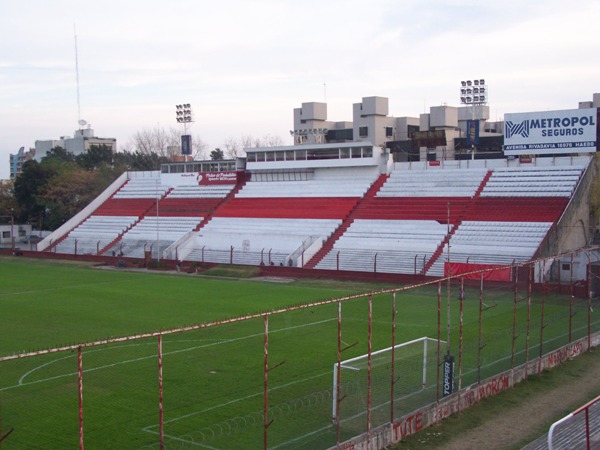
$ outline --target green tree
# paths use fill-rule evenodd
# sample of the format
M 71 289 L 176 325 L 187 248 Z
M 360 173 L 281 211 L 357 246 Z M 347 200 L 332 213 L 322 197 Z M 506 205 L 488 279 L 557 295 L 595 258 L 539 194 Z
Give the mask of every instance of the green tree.
M 20 217 L 20 212 L 19 207 L 14 195 L 14 182 L 12 181 L 0 182 L 0 216 L 4 216 L 2 222 L 7 223 L 11 215 L 14 215 L 14 217 Z
M 211 150 L 210 156 L 211 160 L 216 161 L 220 161 L 224 159 L 224 152 L 219 148 L 215 148 L 212 152 Z
M 19 214 L 18 219 L 20 222 L 41 221 L 42 225 L 46 215 L 46 207 L 40 200 L 40 195 L 43 189 L 56 172 L 55 166 L 51 164 L 41 164 L 34 160 L 30 160 L 23 164 L 22 171 L 16 178 L 14 184 L 14 196 L 19 208 Z
M 85 170 L 75 165 L 66 165 L 58 172 L 42 187 L 38 196 L 38 201 L 45 206 L 46 219 L 45 223 L 48 229 L 56 229 L 77 213 L 93 200 L 106 186 L 102 187 L 95 182 L 96 174 L 95 172 Z
M 87 151 L 76 156 L 75 161 L 79 166 L 87 170 L 96 170 L 103 166 L 113 166 L 113 153 L 111 147 L 104 144 L 100 145 L 90 145 Z
M 52 147 L 41 160 L 44 163 L 48 163 L 55 162 L 53 163 L 70 162 L 75 162 L 75 156 L 60 146 Z

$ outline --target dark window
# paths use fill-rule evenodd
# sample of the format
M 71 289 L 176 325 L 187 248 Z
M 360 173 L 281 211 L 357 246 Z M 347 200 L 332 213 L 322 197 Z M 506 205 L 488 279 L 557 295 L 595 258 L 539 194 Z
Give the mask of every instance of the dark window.
M 570 264 L 566 263 L 567 264 L 562 264 L 562 270 L 565 271 L 570 271 L 571 267 Z
M 368 127 L 366 126 L 362 127 L 359 127 L 359 136 L 362 137 L 367 137 L 368 135 Z
M 391 127 L 386 127 L 385 129 L 386 133 L 386 137 L 393 137 L 393 128 Z

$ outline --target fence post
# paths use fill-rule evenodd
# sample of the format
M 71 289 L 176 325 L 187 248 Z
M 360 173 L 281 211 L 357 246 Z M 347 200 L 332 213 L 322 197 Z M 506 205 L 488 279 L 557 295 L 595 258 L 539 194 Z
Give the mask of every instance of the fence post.
M 232 266 L 233 262 L 233 253 L 234 247 L 232 244 L 230 247 L 230 263 Z
M 480 273 L 480 282 L 479 305 L 478 332 L 478 346 L 477 369 L 477 380 L 479 384 L 481 381 L 481 360 L 482 340 L 482 323 L 483 301 L 483 272 Z
M 268 315 L 264 314 L 264 348 L 263 363 L 264 379 L 263 402 L 263 446 L 264 450 L 268 450 L 268 428 L 270 424 L 268 420 L 268 373 L 269 369 L 268 362 Z
M 82 352 L 82 348 L 80 345 L 78 348 L 78 393 L 79 415 L 79 449 L 84 450 L 84 437 L 83 414 L 83 371 Z
M 460 412 L 460 394 L 462 386 L 462 367 L 463 345 L 464 314 L 464 276 L 460 276 L 460 290 L 459 294 L 460 298 L 459 313 L 459 339 L 458 362 L 458 389 L 459 395 L 458 408 Z
M 335 403 L 336 427 L 336 443 L 338 447 L 340 443 L 341 433 L 340 407 L 341 383 L 341 358 L 342 350 L 341 346 L 342 340 L 342 320 L 341 316 L 342 312 L 342 303 L 338 301 L 337 322 L 337 363 L 335 376 L 336 378 L 336 390 L 334 394 L 336 398 Z
M 542 365 L 543 347 L 544 339 L 545 317 L 545 311 L 546 289 L 546 258 L 542 262 L 542 278 L 541 313 L 540 334 L 539 353 L 538 370 L 538 374 L 540 374 L 542 370 Z M 560 261 L 558 265 L 559 269 L 560 274 Z
M 158 342 L 158 379 L 159 401 L 159 441 L 160 449 L 164 450 L 164 419 L 163 396 L 163 362 L 162 355 L 163 357 L 162 346 L 162 336 L 160 333 L 157 337 Z
M 515 266 L 514 294 L 513 309 L 513 326 L 512 335 L 511 358 L 511 370 L 514 370 L 515 364 L 515 346 L 517 337 L 516 336 L 517 307 L 518 299 L 518 288 L 519 268 Z
M 437 371 L 436 394 L 436 402 L 440 403 L 439 402 L 440 398 L 440 381 L 441 353 L 441 303 L 442 283 L 440 280 L 438 283 L 437 306 Z
M 591 262 L 590 251 L 588 250 L 586 254 L 588 260 L 587 269 L 587 280 L 588 278 L 587 285 L 588 289 L 587 290 L 588 309 L 587 313 L 588 322 L 587 339 L 588 351 L 591 351 L 591 323 L 592 301 L 592 296 L 591 275 L 592 277 L 591 268 Z
M 372 326 L 373 322 L 372 299 L 372 295 L 369 295 L 368 300 L 368 357 L 367 380 L 367 446 L 370 441 L 371 431 L 371 416 L 372 394 Z
M 574 294 L 573 271 L 573 253 L 571 253 L 570 279 L 570 290 L 569 313 L 569 335 L 568 342 L 571 343 L 572 341 L 572 324 L 573 312 Z
M 394 423 L 394 405 L 395 377 L 395 344 L 396 322 L 396 290 L 392 294 L 392 314 L 391 321 L 392 319 L 391 344 L 391 384 L 390 389 L 391 391 L 390 396 L 390 423 Z
M 532 289 L 534 278 L 534 264 L 530 263 L 528 268 L 529 268 L 528 288 L 527 307 L 527 319 L 526 334 L 525 357 L 525 379 L 527 379 L 529 373 L 528 366 L 530 355 L 530 346 L 531 324 L 531 311 L 532 293 Z

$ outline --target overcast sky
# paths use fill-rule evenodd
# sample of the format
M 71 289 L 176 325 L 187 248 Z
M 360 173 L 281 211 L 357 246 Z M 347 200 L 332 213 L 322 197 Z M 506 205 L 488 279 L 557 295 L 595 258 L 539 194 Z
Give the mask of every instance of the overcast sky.
M 501 119 L 505 113 L 577 108 L 579 101 L 591 100 L 593 92 L 600 92 L 600 4 L 597 0 L 561 1 L 502 0 L 497 2 L 453 0 L 294 0 L 171 0 L 114 0 L 98 1 L 54 0 L 4 0 L 0 5 L 0 180 L 9 177 L 9 154 L 35 146 L 34 142 L 72 134 L 78 127 L 77 89 L 75 63 L 75 29 L 77 34 L 81 117 L 90 124 L 98 137 L 117 137 L 118 149 L 124 150 L 135 132 L 156 127 L 176 128 L 175 104 L 191 102 L 195 120 L 190 133 L 201 137 L 212 150 L 230 137 L 275 135 L 292 145 L 293 109 L 311 101 L 327 101 L 329 120 L 352 120 L 352 105 L 369 96 L 389 97 L 390 116 L 418 116 L 432 106 L 443 104 L 458 106 L 460 80 L 484 77 L 488 84 L 491 119 Z

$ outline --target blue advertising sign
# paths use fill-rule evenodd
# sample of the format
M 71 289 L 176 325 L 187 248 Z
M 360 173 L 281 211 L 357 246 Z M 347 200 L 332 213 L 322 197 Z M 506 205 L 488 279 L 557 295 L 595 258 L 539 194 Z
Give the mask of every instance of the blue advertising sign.
M 182 155 L 190 155 L 192 154 L 191 135 L 182 135 L 181 138 L 181 147 Z
M 479 144 L 479 128 L 480 124 L 479 120 L 467 120 L 467 126 L 466 141 L 467 145 L 471 146 L 475 146 Z

